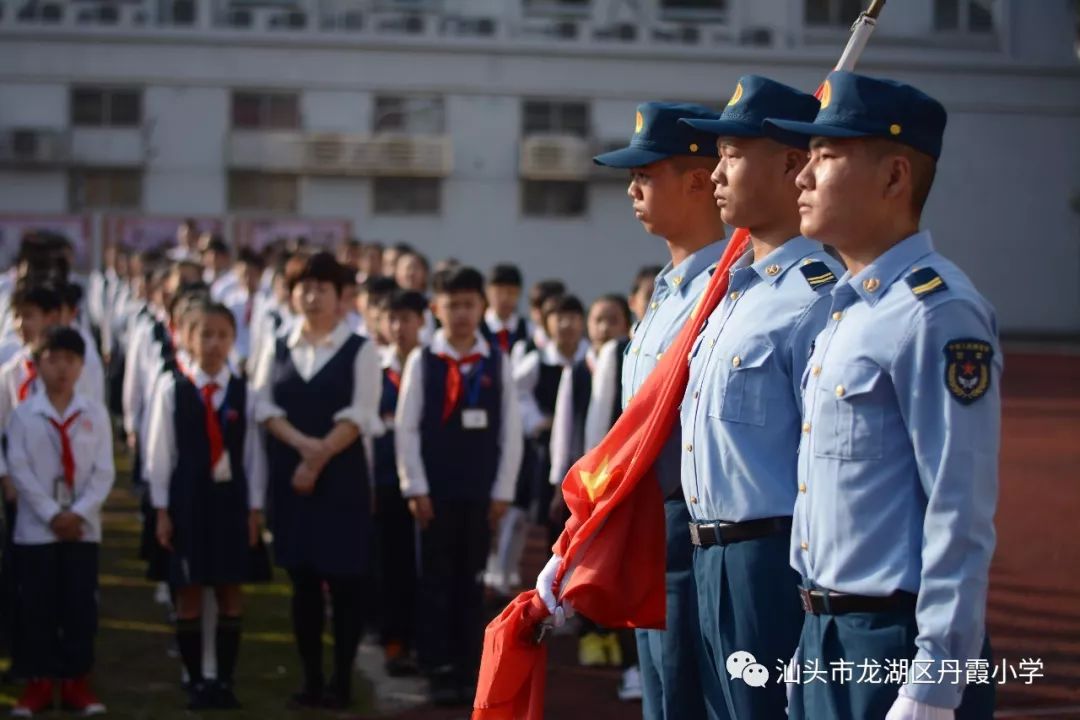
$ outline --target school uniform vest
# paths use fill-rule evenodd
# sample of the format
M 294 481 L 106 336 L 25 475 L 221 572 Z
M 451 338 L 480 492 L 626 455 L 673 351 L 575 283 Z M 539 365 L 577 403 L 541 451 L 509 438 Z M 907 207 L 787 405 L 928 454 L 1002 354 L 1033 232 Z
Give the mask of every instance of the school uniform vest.
M 398 486 L 399 480 L 396 469 L 395 443 L 392 419 L 395 414 L 398 400 L 400 376 L 396 376 L 396 382 L 391 375 L 393 371 L 389 368 L 384 368 L 382 372 L 382 392 L 379 409 L 379 413 L 386 426 L 386 432 L 374 441 L 374 464 L 375 484 L 381 486 Z
M 538 367 L 538 379 L 533 392 L 538 408 L 545 416 L 553 416 L 564 366 L 560 365 L 548 365 L 541 360 Z M 550 433 L 544 433 L 542 437 L 549 437 Z
M 431 496 L 436 498 L 484 502 L 488 500 L 495 481 L 500 456 L 499 435 L 501 424 L 502 393 L 507 391 L 501 383 L 503 356 L 501 352 L 492 352 L 463 375 L 461 399 L 447 420 L 443 422 L 443 414 L 448 364 L 425 347 L 422 355 L 423 409 L 421 420 L 421 452 Z M 486 410 L 488 427 L 482 429 L 465 429 L 461 420 L 465 408 Z
M 169 513 L 174 525 L 174 550 L 170 562 L 170 577 L 178 585 L 244 583 L 248 578 L 248 485 L 244 462 L 247 396 L 246 384 L 237 378 L 230 378 L 222 404 L 217 412 L 231 473 L 230 480 L 218 482 L 213 479 L 205 408 L 200 391 L 190 379 L 181 374 L 176 374 L 174 426 L 178 462 L 172 475 L 169 491 Z
M 288 569 L 305 570 L 327 575 L 361 575 L 367 572 L 369 564 L 371 523 L 368 466 L 362 441 L 359 437 L 347 448 L 332 458 L 319 476 L 314 492 L 309 496 L 299 496 L 292 488 L 292 477 L 301 460 L 296 450 L 267 433 L 271 507 L 270 525 L 274 535 L 275 556 L 278 564 Z M 287 420 L 300 432 L 313 437 L 324 437 L 335 425 L 334 415 L 349 405 L 353 396 L 355 358 L 366 340 L 358 335 L 351 335 L 333 357 L 308 382 L 302 378 L 292 361 L 290 349 L 283 338 L 277 338 L 270 380 L 273 402 L 285 411 Z
M 152 340 L 158 345 L 163 371 L 175 371 L 177 368 L 176 355 L 176 349 L 171 336 L 166 325 L 162 321 L 156 320 L 152 328 Z

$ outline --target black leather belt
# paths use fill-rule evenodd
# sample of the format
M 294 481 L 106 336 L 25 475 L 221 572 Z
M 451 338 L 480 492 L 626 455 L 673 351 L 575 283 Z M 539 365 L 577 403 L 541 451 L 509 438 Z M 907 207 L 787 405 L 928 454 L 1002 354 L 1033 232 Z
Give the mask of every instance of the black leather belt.
M 703 547 L 728 544 L 760 538 L 780 533 L 790 533 L 792 525 L 792 518 L 788 516 L 759 519 L 735 523 L 689 523 L 691 541 L 694 546 Z
M 799 592 L 804 611 L 816 615 L 837 615 L 862 612 L 881 612 L 914 611 L 916 604 L 916 594 L 900 591 L 887 596 L 865 596 L 840 593 L 824 589 L 808 589 L 799 587 Z

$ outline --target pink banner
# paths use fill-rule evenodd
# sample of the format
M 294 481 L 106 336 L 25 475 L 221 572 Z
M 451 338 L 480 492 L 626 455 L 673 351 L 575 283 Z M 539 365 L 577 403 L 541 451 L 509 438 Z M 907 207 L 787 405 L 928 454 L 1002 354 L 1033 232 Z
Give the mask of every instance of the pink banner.
M 277 239 L 295 241 L 300 238 L 306 238 L 312 245 L 330 248 L 351 235 L 351 221 L 344 219 L 273 218 L 237 218 L 234 222 L 234 239 L 238 246 L 248 246 L 259 251 Z
M 176 245 L 177 229 L 183 221 L 190 218 L 182 216 L 105 216 L 103 220 L 103 237 L 106 244 L 120 243 L 136 252 L 158 249 L 167 249 Z M 192 217 L 200 232 L 223 233 L 224 223 L 221 218 L 207 216 L 199 217 Z

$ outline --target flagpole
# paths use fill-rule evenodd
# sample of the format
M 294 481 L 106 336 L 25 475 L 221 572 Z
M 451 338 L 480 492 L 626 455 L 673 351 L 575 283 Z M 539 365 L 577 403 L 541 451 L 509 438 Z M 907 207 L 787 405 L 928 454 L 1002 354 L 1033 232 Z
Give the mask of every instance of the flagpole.
M 852 71 L 856 63 L 863 52 L 876 26 L 877 20 L 887 0 L 873 0 L 869 8 L 863 12 L 853 24 L 851 29 L 852 33 L 842 55 L 835 68 L 837 70 Z

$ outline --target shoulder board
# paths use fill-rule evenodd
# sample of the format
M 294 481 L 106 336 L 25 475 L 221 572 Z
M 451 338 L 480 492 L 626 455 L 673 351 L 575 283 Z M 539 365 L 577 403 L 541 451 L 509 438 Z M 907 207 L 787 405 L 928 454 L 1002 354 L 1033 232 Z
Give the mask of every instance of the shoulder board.
M 917 270 L 907 276 L 905 280 L 916 297 L 921 300 L 937 292 L 946 290 L 948 286 L 937 272 L 928 266 Z
M 827 264 L 820 260 L 810 262 L 800 266 L 800 270 L 811 288 L 815 289 L 835 283 L 838 281 L 836 276 L 829 268 Z

